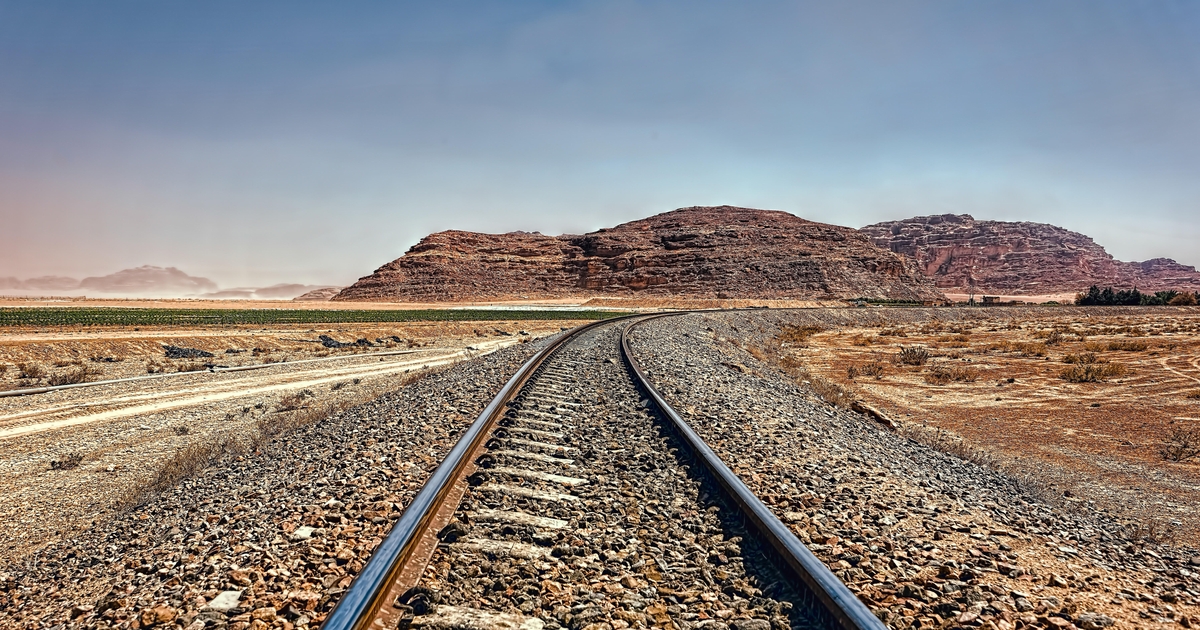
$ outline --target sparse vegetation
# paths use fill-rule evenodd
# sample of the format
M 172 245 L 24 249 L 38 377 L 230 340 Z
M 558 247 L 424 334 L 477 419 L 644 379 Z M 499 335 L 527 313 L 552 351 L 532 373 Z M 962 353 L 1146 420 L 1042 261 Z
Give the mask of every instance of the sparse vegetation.
M 925 373 L 924 378 L 925 382 L 936 385 L 943 385 L 953 382 L 973 382 L 977 380 L 979 375 L 979 371 L 967 366 L 938 364 L 931 367 L 929 371 Z
M 190 434 L 190 428 L 185 425 L 177 425 L 173 430 L 176 436 L 184 436 Z
M 1098 363 L 1098 356 L 1093 352 L 1084 352 L 1082 353 L 1073 354 L 1069 353 L 1063 357 L 1063 362 L 1069 364 L 1086 365 Z
M 851 345 L 859 347 L 869 346 L 876 341 L 871 337 L 863 335 L 856 335 L 850 338 Z
M 85 456 L 81 453 L 76 452 L 68 454 L 61 459 L 52 460 L 49 467 L 53 470 L 64 470 L 73 469 L 79 466 Z
M 1166 441 L 1160 449 L 1161 456 L 1168 461 L 1183 462 L 1200 455 L 1200 431 L 1189 428 L 1179 428 L 1172 431 L 1168 436 Z
M 209 365 L 202 362 L 187 362 L 176 366 L 176 372 L 194 372 L 208 370 Z
M 41 364 L 30 362 L 20 362 L 17 365 L 19 379 L 32 380 L 39 380 L 48 376 L 47 370 Z
M 1134 340 L 1118 340 L 1107 343 L 1107 349 L 1111 351 L 1141 352 L 1149 349 L 1149 344 L 1144 341 Z
M 852 365 L 847 368 L 848 377 L 852 380 L 859 376 L 872 377 L 878 379 L 882 377 L 885 371 L 885 367 L 882 361 L 874 360 L 861 365 Z
M 1186 394 L 1185 396 L 1187 399 L 1200 400 L 1200 390 L 1195 390 Z
M 1074 364 L 1060 372 L 1060 378 L 1074 383 L 1097 382 L 1102 382 L 1112 378 L 1118 378 L 1125 375 L 1129 370 L 1123 365 L 1116 363 L 1089 363 L 1087 364 Z
M 911 346 L 909 347 L 902 347 L 896 356 L 897 362 L 905 365 L 918 366 L 922 366 L 928 361 L 930 354 L 927 349 L 921 346 Z
M 314 397 L 314 393 L 311 390 L 305 389 L 304 390 L 286 395 L 282 397 L 277 405 L 277 411 L 292 411 L 304 408 L 306 405 L 305 401 L 310 398 Z
M 99 373 L 82 366 L 75 369 L 52 375 L 48 379 L 48 384 L 52 386 L 58 386 L 88 382 L 92 376 Z
M 799 345 L 804 343 L 813 335 L 823 331 L 825 328 L 815 325 L 784 325 L 777 339 L 784 344 L 793 345 Z

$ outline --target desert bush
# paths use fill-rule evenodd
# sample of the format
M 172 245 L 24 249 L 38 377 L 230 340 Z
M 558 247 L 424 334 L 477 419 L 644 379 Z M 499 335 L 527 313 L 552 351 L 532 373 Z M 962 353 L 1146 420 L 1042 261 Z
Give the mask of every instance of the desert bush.
M 1006 340 L 990 345 L 987 349 L 1003 352 L 1012 352 L 1021 354 L 1022 356 L 1035 357 L 1042 357 L 1046 356 L 1048 352 L 1048 348 L 1045 343 L 1037 342 L 1015 342 Z
M 815 325 L 784 325 L 778 337 L 779 341 L 789 344 L 797 345 L 805 343 L 811 336 L 824 330 L 823 327 Z
M 920 366 L 925 364 L 928 360 L 930 355 L 926 348 L 919 346 L 912 346 L 908 347 L 902 347 L 896 356 L 896 360 L 900 363 L 906 365 Z
M 1110 341 L 1107 345 L 1107 349 L 1111 351 L 1119 351 L 1138 352 L 1143 351 L 1149 348 L 1149 344 L 1143 341 L 1127 340 Z
M 17 363 L 18 375 L 18 379 L 39 380 L 45 378 L 48 374 L 46 368 L 38 363 L 26 362 Z
M 76 468 L 82 462 L 84 455 L 81 453 L 75 452 L 77 453 L 71 453 L 59 460 L 53 460 L 49 463 L 52 470 L 66 470 Z
M 888 328 L 879 331 L 878 336 L 891 336 L 904 338 L 907 337 L 907 333 L 903 329 L 897 328 Z
M 866 346 L 870 346 L 874 341 L 871 337 L 863 335 L 854 335 L 850 340 L 851 345 L 861 347 Z
M 1113 378 L 1117 378 L 1126 374 L 1128 370 L 1124 365 L 1115 363 L 1094 363 L 1090 364 L 1075 364 L 1061 371 L 1059 377 L 1070 382 L 1078 383 L 1091 382 L 1101 382 Z
M 7 372 L 9 368 L 8 364 L 0 363 L 0 378 L 4 377 Z
M 1047 345 L 1058 345 L 1066 340 L 1066 336 L 1059 330 L 1052 330 L 1046 337 L 1044 343 Z
M 176 372 L 194 372 L 207 370 L 209 365 L 201 362 L 189 362 L 181 364 L 176 367 Z
M 1200 390 L 1196 390 L 1186 394 L 1185 397 L 1189 399 L 1200 399 Z
M 1093 352 L 1084 352 L 1082 353 L 1072 353 L 1066 354 L 1063 358 L 1063 362 L 1069 364 L 1086 365 L 1098 363 L 1098 356 Z
M 179 425 L 173 428 L 173 432 L 178 436 L 182 436 L 190 434 L 190 428 L 185 425 Z
M 1192 306 L 1197 304 L 1197 296 L 1193 293 L 1181 293 L 1181 294 L 1174 296 L 1168 303 L 1173 306 Z
M 90 376 L 96 373 L 84 367 L 80 367 L 62 373 L 51 375 L 47 381 L 49 385 L 54 386 L 83 383 L 88 381 Z
M 884 374 L 885 367 L 882 361 L 874 360 L 859 367 L 859 374 L 872 377 L 879 378 Z
M 953 382 L 973 382 L 977 380 L 979 373 L 976 369 L 965 366 L 937 364 L 931 367 L 929 371 L 925 373 L 924 380 L 928 383 L 936 385 L 943 385 Z
M 277 411 L 292 411 L 304 408 L 306 400 L 314 396 L 313 392 L 307 389 L 297 392 L 289 394 L 282 397 L 277 405 Z
M 1170 433 L 1160 450 L 1160 454 L 1166 461 L 1183 462 L 1200 455 L 1200 431 L 1193 429 L 1176 428 Z

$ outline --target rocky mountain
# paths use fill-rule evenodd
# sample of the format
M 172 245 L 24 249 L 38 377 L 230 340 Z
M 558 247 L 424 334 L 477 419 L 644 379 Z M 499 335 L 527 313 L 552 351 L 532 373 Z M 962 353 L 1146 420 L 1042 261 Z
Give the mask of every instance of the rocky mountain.
M 966 291 L 973 285 L 976 291 L 1011 295 L 1040 295 L 1082 291 L 1094 284 L 1122 289 L 1135 288 L 1145 292 L 1172 289 L 1200 291 L 1200 275 L 1195 268 L 1162 258 L 1139 262 L 1122 262 L 1115 259 L 1089 237 L 1054 225 L 1028 222 L 978 221 L 969 215 L 946 214 L 879 223 L 861 228 L 875 244 L 915 260 L 921 271 L 941 289 Z
M 582 235 L 548 236 L 536 233 L 485 234 L 450 230 L 428 235 L 400 257 L 341 291 L 333 300 L 430 302 L 464 300 L 580 297 L 595 295 L 827 300 L 858 297 L 922 300 L 940 299 L 940 293 L 906 258 L 874 245 L 855 229 L 808 221 L 784 212 L 722 206 L 685 208 Z

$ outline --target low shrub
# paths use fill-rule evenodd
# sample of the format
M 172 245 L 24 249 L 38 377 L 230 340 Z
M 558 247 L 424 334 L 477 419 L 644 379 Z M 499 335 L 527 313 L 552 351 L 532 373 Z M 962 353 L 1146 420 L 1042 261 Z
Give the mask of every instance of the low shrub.
M 1124 365 L 1115 363 L 1093 363 L 1091 364 L 1075 364 L 1061 371 L 1059 377 L 1070 382 L 1078 383 L 1091 382 L 1101 382 L 1109 379 L 1124 376 L 1128 370 Z
M 0 363 L 0 378 L 4 377 L 4 376 L 7 372 L 9 368 L 8 364 Z
M 1069 364 L 1086 365 L 1098 363 L 1098 356 L 1093 352 L 1082 352 L 1084 353 L 1072 354 L 1068 354 L 1063 357 L 1063 362 Z
M 208 364 L 200 362 L 190 362 L 181 364 L 176 367 L 176 372 L 194 372 L 207 370 L 209 366 Z
M 931 367 L 929 371 L 925 373 L 924 380 L 928 383 L 936 385 L 943 385 L 953 382 L 972 382 L 976 381 L 979 375 L 979 371 L 971 367 L 955 365 L 947 366 L 943 364 L 939 364 Z
M 46 368 L 40 364 L 29 362 L 21 362 L 17 364 L 18 374 L 18 379 L 39 380 L 45 378 L 48 374 Z
M 902 347 L 896 356 L 896 360 L 900 363 L 906 365 L 920 366 L 925 364 L 931 356 L 926 348 L 919 346 L 912 346 L 910 347 Z
M 903 329 L 895 328 L 887 328 L 879 331 L 878 336 L 891 336 L 905 338 L 907 337 L 907 333 Z
M 1183 462 L 1200 455 L 1200 431 L 1193 429 L 1175 429 L 1168 436 L 1160 451 L 1161 456 L 1168 461 Z
M 805 343 L 811 336 L 820 332 L 825 331 L 823 327 L 815 325 L 785 325 L 777 338 L 782 342 L 795 345 Z
M 49 385 L 54 386 L 83 383 L 88 381 L 90 376 L 95 373 L 83 367 L 79 367 L 62 373 L 51 375 L 47 381 Z
M 57 460 L 53 460 L 49 463 L 52 470 L 66 470 L 75 468 L 79 466 L 83 459 L 83 454 L 77 452 L 66 455 L 63 459 Z
M 851 345 L 860 347 L 869 346 L 876 342 L 872 337 L 861 335 L 856 335 L 850 338 Z
M 1172 298 L 1168 303 L 1173 306 L 1192 306 L 1197 305 L 1197 296 L 1193 293 L 1182 293 Z
M 885 370 L 884 364 L 877 360 L 860 365 L 852 365 L 847 368 L 848 377 L 853 380 L 859 376 L 881 378 Z
M 1111 351 L 1116 351 L 1139 352 L 1149 349 L 1149 344 L 1143 341 L 1131 340 L 1117 340 L 1107 343 L 1107 349 Z
M 1200 399 L 1200 390 L 1196 390 L 1186 394 L 1185 397 L 1189 399 Z

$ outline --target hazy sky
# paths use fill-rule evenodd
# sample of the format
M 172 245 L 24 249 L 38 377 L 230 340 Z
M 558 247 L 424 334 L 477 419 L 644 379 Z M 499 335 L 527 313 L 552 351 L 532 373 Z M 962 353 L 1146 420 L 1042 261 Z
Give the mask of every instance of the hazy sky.
M 144 264 L 172 265 L 227 286 L 281 282 L 347 283 L 398 255 L 433 230 L 580 232 L 688 205 L 730 204 L 785 210 L 806 218 L 852 226 L 922 214 L 969 213 L 981 218 L 1053 222 L 1090 235 L 1123 261 L 1165 256 L 1200 264 L 1200 2 L 1067 1 L 696 2 L 346 2 L 0 2 L 0 276 L 91 275 Z

